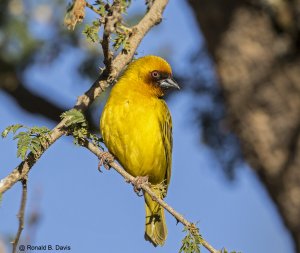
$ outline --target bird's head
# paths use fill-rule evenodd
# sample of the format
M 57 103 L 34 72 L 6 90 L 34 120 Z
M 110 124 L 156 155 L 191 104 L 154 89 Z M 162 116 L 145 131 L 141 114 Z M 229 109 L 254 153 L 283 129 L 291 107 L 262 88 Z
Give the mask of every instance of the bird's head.
M 124 75 L 128 77 L 132 80 L 131 85 L 135 86 L 134 88 L 139 91 L 153 96 L 162 97 L 167 89 L 173 88 L 180 89 L 179 85 L 177 83 L 172 76 L 172 70 L 169 64 L 163 59 L 159 57 L 155 56 L 146 56 L 138 59 L 130 63 Z

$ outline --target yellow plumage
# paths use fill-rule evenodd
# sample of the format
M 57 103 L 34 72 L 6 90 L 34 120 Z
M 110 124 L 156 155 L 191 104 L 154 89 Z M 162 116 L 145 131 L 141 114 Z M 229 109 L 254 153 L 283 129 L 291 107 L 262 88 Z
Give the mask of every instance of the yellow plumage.
M 131 63 L 120 79 L 113 88 L 104 109 L 100 122 L 101 134 L 108 149 L 117 159 L 127 172 L 134 176 L 148 176 L 153 190 L 159 193 L 155 186 L 163 182 L 168 186 L 170 179 L 171 172 L 172 138 L 172 125 L 171 116 L 165 101 L 161 98 L 164 94 L 165 88 L 173 87 L 180 88 L 171 78 L 171 69 L 168 63 L 161 58 L 154 56 L 146 56 Z M 163 245 L 167 235 L 167 230 L 165 222 L 164 211 L 149 195 L 145 194 L 146 221 L 145 238 L 155 245 Z

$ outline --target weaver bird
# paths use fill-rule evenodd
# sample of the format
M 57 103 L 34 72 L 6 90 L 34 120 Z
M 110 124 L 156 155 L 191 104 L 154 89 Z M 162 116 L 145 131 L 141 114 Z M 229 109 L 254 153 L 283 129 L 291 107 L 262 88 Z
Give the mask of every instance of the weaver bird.
M 153 191 L 161 198 L 165 197 L 170 180 L 171 173 L 172 151 L 172 122 L 170 113 L 166 103 L 162 98 L 166 90 L 170 88 L 180 89 L 178 85 L 172 78 L 172 71 L 170 65 L 162 58 L 155 56 L 146 56 L 131 62 L 119 80 L 112 89 L 107 102 L 104 108 L 100 122 L 100 128 L 102 137 L 109 151 L 113 154 L 128 173 L 138 178 L 147 177 Z M 164 213 L 164 209 L 151 198 L 148 194 L 144 192 L 146 214 L 145 235 L 145 239 L 149 241 L 155 246 L 164 244 L 167 236 L 167 230 Z M 165 184 L 165 190 L 162 195 L 161 187 L 157 187 Z

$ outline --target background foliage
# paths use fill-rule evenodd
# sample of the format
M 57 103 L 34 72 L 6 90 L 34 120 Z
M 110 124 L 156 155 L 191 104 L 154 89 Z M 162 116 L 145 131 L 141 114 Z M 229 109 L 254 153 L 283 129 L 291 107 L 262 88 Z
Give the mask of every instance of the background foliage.
M 251 192 L 253 187 L 258 189 L 257 195 L 262 209 L 269 213 L 264 216 L 249 207 L 245 211 L 254 220 L 267 220 L 271 215 L 280 239 L 272 252 L 292 252 L 291 245 L 274 210 L 278 209 L 280 217 L 284 222 L 298 250 L 300 229 L 299 220 L 299 199 L 299 144 L 299 24 L 298 1 L 278 1 L 276 6 L 268 1 L 230 1 L 225 5 L 220 1 L 204 1 L 200 2 L 189 0 L 169 4 L 163 24 L 148 35 L 138 51 L 139 55 L 152 53 L 165 57 L 173 64 L 176 77 L 184 88 L 182 94 L 168 97 L 174 118 L 175 144 L 184 148 L 175 150 L 173 187 L 187 188 L 196 194 L 172 191 L 187 198 L 177 203 L 178 207 L 192 206 L 196 213 L 186 210 L 187 214 L 202 220 L 206 219 L 207 224 L 200 225 L 212 238 L 216 242 L 244 252 L 263 252 L 264 247 L 269 248 L 274 241 L 270 234 L 258 244 L 249 239 L 259 228 L 260 224 L 251 230 L 249 224 L 244 225 L 245 235 L 241 240 L 231 231 L 228 236 L 232 242 L 223 233 L 216 235 L 215 230 L 224 231 L 216 224 L 230 218 L 232 212 L 241 213 L 241 202 L 236 203 L 229 208 L 225 207 L 231 201 L 223 198 L 218 199 L 209 186 L 210 195 L 204 197 L 205 183 L 200 178 L 210 176 L 216 189 L 224 187 L 232 194 L 250 180 L 241 199 L 256 195 Z M 62 24 L 67 5 L 66 1 L 2 0 L 0 4 L 0 103 L 1 129 L 18 122 L 25 125 L 47 125 L 50 129 L 61 114 L 72 106 L 76 98 L 96 79 L 103 60 L 95 33 L 100 25 L 94 21 L 95 14 L 87 11 L 85 22 L 72 32 L 66 30 Z M 96 188 L 104 182 L 88 180 L 91 172 L 79 173 L 66 168 L 80 165 L 66 159 L 81 151 L 67 150 L 68 142 L 57 147 L 57 153 L 48 155 L 48 162 L 42 160 L 40 166 L 48 172 L 33 175 L 40 183 L 38 193 L 32 192 L 31 212 L 28 221 L 26 240 L 38 243 L 48 237 L 35 237 L 35 231 L 44 230 L 56 231 L 60 228 L 64 231 L 69 223 L 52 216 L 53 221 L 63 223 L 52 228 L 40 217 L 49 217 L 47 210 L 53 209 L 45 203 L 49 201 L 53 204 L 57 201 L 58 195 L 47 190 L 47 176 L 60 179 L 54 183 L 61 184 L 61 189 L 74 187 L 71 178 L 77 182 L 76 186 L 85 187 L 77 178 L 84 179 Z M 97 210 L 102 210 L 101 217 L 110 217 L 113 223 L 128 227 L 134 216 L 133 209 L 128 212 L 128 223 L 123 223 L 115 216 L 123 216 L 111 209 L 121 209 L 118 205 L 111 206 L 111 201 L 120 202 L 114 194 L 103 197 L 95 191 L 84 192 L 84 196 L 91 195 L 86 202 L 78 194 L 74 196 L 75 212 L 70 224 L 78 223 L 77 217 L 94 202 L 101 202 L 110 212 L 103 211 L 103 207 L 93 206 Z M 5 224 L 2 233 L 6 237 L 15 230 L 15 224 L 4 217 L 12 217 L 18 208 L 7 203 L 11 199 L 18 200 L 18 194 L 13 192 L 3 199 L 0 224 Z M 23 158 L 28 149 L 38 151 L 41 147 L 39 130 L 32 128 L 14 137 L 27 143 L 18 154 Z M 8 154 L 15 153 L 15 147 L 6 140 L 1 143 L 1 162 L 7 170 L 0 173 L 3 178 L 18 162 Z M 100 112 L 106 95 L 102 95 L 85 114 L 90 126 L 97 132 Z M 134 1 L 125 18 L 126 23 L 133 24 L 145 11 L 144 3 Z M 177 178 L 184 179 L 176 170 L 186 170 L 190 166 L 198 172 L 181 174 L 199 179 L 194 182 L 204 186 L 192 188 Z M 255 171 L 274 203 L 270 205 L 264 192 L 244 164 L 242 153 Z M 235 188 L 229 188 L 216 173 L 209 173 L 202 168 L 207 166 L 209 171 L 216 169 L 224 172 L 227 178 L 237 180 Z M 220 201 L 217 214 L 206 217 L 194 204 L 211 211 L 215 206 L 211 204 L 210 199 Z M 89 221 L 84 218 L 85 230 L 92 229 L 96 236 L 87 241 L 94 242 L 106 232 L 91 227 Z M 114 38 L 117 51 L 121 45 L 126 48 L 126 32 L 121 27 L 119 37 Z M 172 238 L 173 227 L 170 228 L 170 243 L 165 249 L 172 249 L 182 239 Z M 80 238 L 86 235 L 81 229 L 65 238 Z M 86 162 L 81 164 L 81 168 L 97 167 Z M 236 221 L 230 220 L 229 224 L 235 227 L 235 222 L 241 222 L 245 215 Z M 72 241 L 75 246 L 74 252 L 79 250 L 80 246 Z M 142 220 L 143 212 L 141 207 L 138 219 Z M 134 234 L 134 230 L 128 233 L 135 237 L 143 232 Z M 109 192 L 124 189 L 111 187 Z M 97 43 L 90 43 L 82 34 L 86 34 L 89 40 Z M 184 150 L 193 148 L 194 152 L 188 153 Z M 115 233 L 117 239 L 126 236 Z M 58 240 L 51 237 L 50 244 Z M 141 237 L 141 250 L 145 247 Z M 78 204 L 84 208 L 76 211 Z M 197 140 L 198 149 L 192 140 Z M 191 30 L 182 35 L 184 29 Z M 179 199 L 171 195 L 170 200 Z M 65 239 L 57 243 L 66 244 Z M 48 186 L 53 188 L 53 180 Z M 266 229 L 270 225 L 262 223 Z M 187 131 L 195 133 L 189 136 Z M 91 159 L 84 156 L 84 161 Z M 196 160 L 192 155 L 200 157 Z M 62 160 L 55 164 L 54 160 Z

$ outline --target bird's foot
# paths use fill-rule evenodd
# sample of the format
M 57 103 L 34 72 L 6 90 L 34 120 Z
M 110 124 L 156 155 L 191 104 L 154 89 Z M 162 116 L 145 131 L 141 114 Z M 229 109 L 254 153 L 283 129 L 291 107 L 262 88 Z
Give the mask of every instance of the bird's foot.
M 113 155 L 108 152 L 103 152 L 101 156 L 98 164 L 98 168 L 99 172 L 103 172 L 101 170 L 101 166 L 105 166 L 103 167 L 108 170 L 110 169 L 110 167 L 109 163 L 113 162 L 115 160 L 113 156 Z
M 147 176 L 141 177 L 143 176 L 137 176 L 134 181 L 133 183 L 134 189 L 134 191 L 138 194 L 136 195 L 141 196 L 144 194 L 141 194 L 141 186 L 146 183 L 146 184 L 150 183 L 148 181 L 149 177 Z

